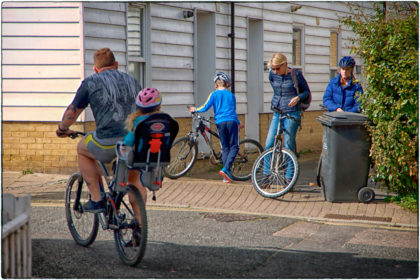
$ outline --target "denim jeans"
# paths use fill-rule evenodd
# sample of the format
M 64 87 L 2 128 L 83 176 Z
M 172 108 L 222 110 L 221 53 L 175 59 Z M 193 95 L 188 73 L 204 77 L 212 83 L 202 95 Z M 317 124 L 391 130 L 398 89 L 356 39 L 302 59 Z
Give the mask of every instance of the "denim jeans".
M 299 123 L 293 120 L 294 119 L 284 118 L 281 125 L 282 133 L 284 133 L 283 141 L 283 147 L 287 148 L 293 152 L 295 152 L 295 146 L 296 148 L 295 140 L 298 127 Z M 267 136 L 265 144 L 265 150 L 266 150 L 274 146 L 275 135 L 277 134 L 277 130 L 280 119 L 280 114 L 274 111 L 273 116 Z M 269 175 L 269 159 L 270 158 L 266 157 L 264 163 L 264 174 Z M 286 178 L 290 180 L 293 175 L 291 170 L 292 166 L 289 162 L 287 165 Z M 286 114 L 295 118 L 300 121 L 300 114 L 299 110 L 294 112 L 290 112 Z
M 234 160 L 239 150 L 239 139 L 238 126 L 237 122 L 233 121 L 225 121 L 227 122 L 222 122 L 216 125 L 219 135 L 222 148 L 222 160 L 225 168 L 230 172 Z

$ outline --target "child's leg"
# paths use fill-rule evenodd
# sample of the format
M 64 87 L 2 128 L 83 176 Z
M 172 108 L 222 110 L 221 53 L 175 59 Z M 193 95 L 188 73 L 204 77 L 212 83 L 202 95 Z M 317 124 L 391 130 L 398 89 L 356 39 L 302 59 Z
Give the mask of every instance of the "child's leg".
M 228 139 L 228 151 L 226 159 L 224 162 L 224 165 L 227 170 L 230 171 L 235 158 L 239 150 L 239 136 L 238 125 L 237 123 L 233 121 L 228 121 L 230 122 L 226 122 L 227 131 L 228 131 L 227 135 Z
M 133 169 L 129 171 L 128 178 L 128 183 L 134 185 L 139 191 L 143 199 L 145 204 L 146 204 L 147 198 L 147 191 L 145 187 L 140 183 L 140 172 L 137 170 Z M 134 201 L 134 200 L 130 195 L 129 199 L 135 213 L 136 217 L 139 221 L 141 225 L 140 211 L 139 207 L 137 205 Z
M 228 157 L 229 149 L 229 138 L 228 131 L 226 126 L 227 122 L 223 122 L 216 125 L 219 135 L 219 139 L 221 144 L 222 150 L 222 160 L 225 166 L 225 163 Z

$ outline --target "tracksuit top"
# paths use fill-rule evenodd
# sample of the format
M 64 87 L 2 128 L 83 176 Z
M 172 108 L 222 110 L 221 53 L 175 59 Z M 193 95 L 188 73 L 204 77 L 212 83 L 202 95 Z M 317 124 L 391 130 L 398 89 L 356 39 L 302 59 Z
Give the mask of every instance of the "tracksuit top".
M 236 113 L 236 98 L 233 93 L 226 89 L 220 89 L 222 90 L 217 90 L 211 93 L 208 97 L 205 103 L 200 107 L 196 108 L 195 112 L 205 112 L 213 106 L 215 123 L 218 124 L 222 122 L 230 121 L 234 121 L 240 124 L 238 117 Z

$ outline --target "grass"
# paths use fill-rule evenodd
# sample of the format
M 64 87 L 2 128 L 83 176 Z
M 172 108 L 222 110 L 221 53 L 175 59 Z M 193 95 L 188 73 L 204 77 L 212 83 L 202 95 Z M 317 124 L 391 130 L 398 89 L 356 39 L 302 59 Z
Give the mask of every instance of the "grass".
M 34 172 L 30 169 L 26 169 L 22 170 L 22 175 L 33 174 Z
M 408 210 L 414 213 L 418 213 L 418 195 L 416 194 L 412 194 L 414 195 L 398 196 L 400 195 L 393 197 L 387 197 L 385 198 L 385 202 L 392 202 L 399 205 L 400 206 L 404 209 Z

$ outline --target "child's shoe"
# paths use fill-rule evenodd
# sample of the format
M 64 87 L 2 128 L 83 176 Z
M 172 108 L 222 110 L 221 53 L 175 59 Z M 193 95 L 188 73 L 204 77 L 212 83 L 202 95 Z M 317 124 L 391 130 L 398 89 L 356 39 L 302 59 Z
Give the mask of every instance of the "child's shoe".
M 223 178 L 229 182 L 229 183 L 233 181 L 232 175 L 231 175 L 230 171 L 229 171 L 224 167 L 223 166 L 222 170 L 219 171 L 219 173 Z

